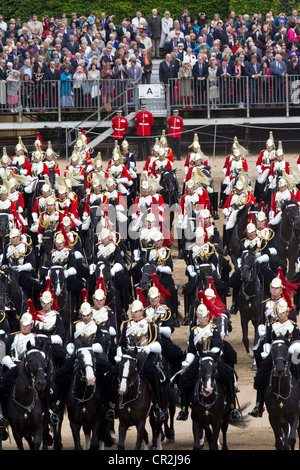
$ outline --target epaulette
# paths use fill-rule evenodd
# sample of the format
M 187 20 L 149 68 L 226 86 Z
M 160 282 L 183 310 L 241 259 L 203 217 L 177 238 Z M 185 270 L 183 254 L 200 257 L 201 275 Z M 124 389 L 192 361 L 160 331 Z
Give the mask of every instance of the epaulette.
M 0 311 L 1 318 L 0 319 L 0 323 L 4 320 L 6 316 L 4 311 Z

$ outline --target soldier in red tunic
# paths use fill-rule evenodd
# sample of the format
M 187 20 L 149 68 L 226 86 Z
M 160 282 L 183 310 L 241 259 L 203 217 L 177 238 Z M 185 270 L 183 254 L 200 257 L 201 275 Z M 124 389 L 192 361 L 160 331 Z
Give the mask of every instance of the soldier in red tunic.
M 142 105 L 140 111 L 136 114 L 135 119 L 135 123 L 137 130 L 137 136 L 139 136 L 138 160 L 142 162 L 144 155 L 144 143 L 146 148 L 146 158 L 149 157 L 151 152 L 150 147 L 150 141 L 149 137 L 151 134 L 151 129 L 154 123 L 154 119 L 152 113 L 146 110 L 146 105 Z
M 117 110 L 116 115 L 112 120 L 113 138 L 113 139 L 118 141 L 118 145 L 121 146 L 123 140 L 128 129 L 128 123 L 127 119 L 123 116 L 122 115 L 122 110 L 121 109 Z
M 181 161 L 181 133 L 183 129 L 183 119 L 179 116 L 179 112 L 177 109 L 173 111 L 173 116 L 170 117 L 168 121 L 169 133 L 169 144 L 175 154 L 176 154 L 177 160 Z

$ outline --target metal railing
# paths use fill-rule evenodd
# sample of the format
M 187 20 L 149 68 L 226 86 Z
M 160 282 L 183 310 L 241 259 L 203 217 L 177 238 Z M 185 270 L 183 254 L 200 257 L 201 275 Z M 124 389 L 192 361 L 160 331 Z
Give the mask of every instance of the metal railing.
M 138 90 L 138 86 L 132 85 L 130 80 L 90 80 L 86 79 L 81 83 L 74 79 L 67 83 L 59 81 L 43 81 L 39 83 L 23 80 L 19 81 L 14 88 L 4 82 L 0 82 L 0 115 L 6 113 L 19 115 L 19 122 L 23 121 L 23 115 L 47 113 L 49 119 L 61 121 L 63 113 L 76 113 L 76 117 L 71 116 L 71 120 L 77 120 L 80 112 L 83 123 L 86 119 L 104 120 L 110 118 L 110 112 L 121 107 L 127 115 L 129 111 L 137 111 L 140 103 Z M 219 77 L 198 81 L 193 78 L 181 79 L 169 79 L 168 84 L 164 86 L 165 94 L 159 102 L 160 109 L 165 104 L 166 114 L 170 115 L 173 108 L 190 109 L 203 109 L 209 119 L 212 110 L 245 109 L 246 116 L 250 118 L 250 111 L 255 108 L 284 107 L 286 115 L 289 116 L 290 106 L 300 106 L 300 75 L 287 75 L 280 77 L 271 75 L 256 79 L 245 76 Z
M 24 114 L 49 113 L 55 113 L 55 120 L 61 121 L 62 113 L 67 112 L 94 113 L 98 120 L 104 117 L 100 115 L 105 113 L 105 115 L 114 109 L 121 107 L 127 113 L 129 109 L 136 109 L 136 104 L 138 99 L 138 95 L 136 86 L 132 86 L 130 80 L 105 80 L 101 79 L 97 80 L 90 80 L 86 79 L 81 82 L 75 80 L 71 80 L 67 82 L 61 81 L 50 81 L 44 80 L 38 83 L 30 80 L 20 80 L 13 87 L 2 82 L 1 89 L 2 104 L 0 101 L 0 115 L 5 113 L 18 114 L 21 123 Z
M 300 106 L 300 75 L 287 75 L 280 77 L 273 75 L 255 79 L 245 76 L 217 77 L 213 79 L 207 78 L 198 82 L 195 78 L 188 78 L 183 80 L 175 79 L 169 79 L 168 86 L 168 98 L 167 102 L 169 115 L 173 108 L 197 109 L 202 108 L 207 110 L 207 117 L 209 118 L 212 109 L 238 109 L 245 108 L 248 117 L 251 109 L 258 107 L 282 106 L 286 108 L 286 113 L 288 116 L 290 106 Z

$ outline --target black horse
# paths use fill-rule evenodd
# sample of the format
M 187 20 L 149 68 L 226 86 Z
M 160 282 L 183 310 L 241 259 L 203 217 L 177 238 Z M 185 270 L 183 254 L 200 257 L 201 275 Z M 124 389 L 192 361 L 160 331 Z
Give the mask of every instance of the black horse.
M 292 280 L 295 273 L 295 266 L 299 255 L 298 250 L 300 238 L 300 214 L 298 204 L 296 201 L 285 201 L 282 206 L 282 218 L 278 227 L 274 230 L 276 231 L 275 236 L 277 248 L 277 255 L 282 261 L 288 264 L 287 277 L 288 280 Z
M 55 265 L 50 268 L 49 272 L 49 276 L 51 280 L 50 286 L 52 294 L 57 306 L 57 309 L 60 314 L 62 318 L 67 336 L 68 338 L 72 324 L 75 319 L 74 312 L 71 295 L 67 285 L 67 280 L 65 277 L 64 272 L 65 270 L 63 266 L 59 265 Z
M 258 274 L 258 270 L 254 250 L 248 249 L 249 250 L 244 250 L 241 256 L 241 286 L 239 290 L 238 301 L 238 306 L 240 313 L 242 333 L 242 340 L 247 353 L 253 358 L 253 350 L 250 351 L 248 333 L 248 325 L 251 321 L 254 329 L 254 344 L 256 344 L 258 339 L 258 326 L 261 313 L 261 305 L 264 295 L 264 288 Z
M 6 240 L 7 237 L 9 232 L 9 214 L 7 213 L 0 213 L 0 252 L 3 253 Z
M 172 209 L 168 215 L 170 216 L 169 223 L 169 231 L 171 231 L 173 225 L 174 217 L 174 212 L 176 209 L 176 204 L 178 204 L 179 185 L 176 174 L 176 170 L 166 169 L 160 174 L 160 184 L 161 188 L 160 193 L 163 198 L 164 202 L 167 206 L 168 209 Z
M 118 450 L 125 450 L 125 443 L 127 430 L 132 426 L 135 426 L 137 430 L 137 437 L 135 446 L 135 450 L 141 450 L 142 444 L 147 448 L 148 444 L 148 434 L 146 430 L 146 421 L 151 408 L 151 394 L 146 379 L 139 373 L 143 365 L 146 358 L 144 352 L 136 350 L 128 350 L 123 353 L 121 361 L 119 363 L 119 394 L 117 407 L 117 411 L 119 419 L 119 431 Z
M 23 439 L 27 440 L 30 450 L 39 450 L 41 445 L 43 434 L 43 403 L 42 394 L 46 386 L 45 361 L 45 353 L 28 344 L 27 349 L 19 366 L 18 376 L 8 399 L 7 410 L 7 415 L 13 434 L 16 444 L 19 450 L 24 450 Z
M 104 447 L 104 437 L 102 437 L 105 430 L 104 421 L 104 400 L 102 391 L 97 380 L 96 367 L 96 357 L 91 346 L 76 341 L 75 344 L 75 359 L 71 386 L 66 399 L 66 405 L 71 429 L 74 442 L 74 450 L 82 450 L 82 446 L 80 440 L 80 431 L 82 427 L 85 437 L 85 448 L 88 450 L 97 450 Z
M 194 441 L 193 450 L 201 450 L 202 447 L 200 441 L 205 432 L 210 450 L 218 450 L 218 439 L 220 430 L 222 430 L 223 438 L 222 450 L 228 450 L 227 441 L 227 433 L 230 416 L 230 409 L 225 397 L 224 388 L 218 383 L 218 355 L 211 353 L 200 357 L 198 377 L 191 403 Z
M 275 446 L 276 450 L 294 450 L 296 439 L 297 428 L 299 424 L 299 384 L 297 375 L 293 374 L 291 367 L 291 357 L 289 353 L 289 344 L 284 337 L 278 337 L 278 339 L 272 342 L 271 348 L 272 366 L 272 370 L 269 380 L 269 386 L 266 387 L 264 397 L 265 402 L 269 416 L 269 421 L 273 430 L 275 438 Z

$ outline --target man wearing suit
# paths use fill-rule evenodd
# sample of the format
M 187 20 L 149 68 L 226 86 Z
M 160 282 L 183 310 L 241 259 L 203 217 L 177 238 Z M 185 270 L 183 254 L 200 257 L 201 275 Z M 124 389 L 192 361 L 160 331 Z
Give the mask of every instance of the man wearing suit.
M 228 36 L 227 32 L 223 29 L 223 24 L 220 20 L 219 22 L 218 20 L 217 25 L 213 33 L 213 39 L 215 40 L 219 39 L 221 42 L 221 47 L 222 49 L 224 45 L 228 45 Z
M 123 20 L 121 27 L 117 30 L 117 38 L 119 41 L 123 38 L 128 31 L 130 34 L 131 39 L 133 39 L 133 30 L 130 26 L 127 20 Z
M 75 38 L 74 34 L 71 34 L 69 38 L 69 40 L 65 45 L 65 46 L 71 53 L 71 54 L 75 56 L 76 53 L 79 52 L 80 47 L 79 42 L 75 40 Z
M 165 59 L 166 60 L 161 61 L 159 67 L 159 80 L 161 84 L 168 84 L 168 79 L 170 78 L 171 72 L 171 54 L 169 53 L 167 53 Z
M 162 31 L 161 18 L 162 17 L 157 14 L 157 9 L 153 9 L 152 11 L 152 15 L 148 18 L 147 22 L 148 24 L 148 28 L 150 32 L 150 36 L 152 41 L 152 58 L 156 58 L 159 59 L 160 57 L 159 47 L 161 35 Z
M 45 73 L 45 81 L 47 92 L 47 107 L 50 108 L 56 108 L 58 105 L 58 83 L 60 80 L 60 75 L 59 70 L 55 68 L 55 62 L 51 61 L 48 68 Z
M 142 84 L 142 77 L 143 73 L 142 68 L 139 64 L 138 66 L 137 63 L 135 56 L 130 59 L 130 66 L 128 69 L 128 77 L 131 82 L 133 85 L 137 85 Z
M 219 85 L 220 91 L 220 102 L 224 104 L 222 105 L 226 105 L 230 104 L 230 93 L 231 79 L 229 64 L 228 60 L 224 58 L 221 65 L 219 67 L 218 65 L 217 73 L 217 77 L 220 77 Z
M 198 104 L 202 105 L 205 104 L 205 94 L 207 82 L 208 72 L 208 65 L 204 60 L 202 55 L 198 55 L 197 61 L 194 65 L 192 71 L 192 75 L 195 81 L 196 99 L 198 100 Z
M 283 103 L 284 93 L 284 76 L 286 73 L 286 64 L 284 60 L 282 60 L 282 58 L 281 54 L 276 54 L 275 56 L 275 60 L 270 63 L 270 72 L 274 77 L 273 90 L 274 88 L 274 102 L 282 104 Z
M 161 84 L 168 84 L 170 78 L 177 78 L 178 76 L 179 67 L 180 65 L 178 60 L 172 60 L 172 57 L 170 53 L 166 54 L 165 60 L 161 61 L 159 67 L 159 80 Z M 173 80 L 170 84 L 171 85 L 170 90 L 170 102 L 172 105 L 173 101 L 173 90 L 175 84 Z
M 184 44 L 184 49 L 186 52 L 188 48 L 190 48 L 194 49 L 195 45 L 196 45 L 195 41 L 193 41 L 192 42 L 191 37 L 190 35 L 186 35 L 185 37 Z
M 182 43 L 184 47 L 184 42 L 176 35 L 174 35 L 174 38 L 169 41 L 169 42 L 165 44 L 164 48 L 166 52 L 167 53 L 171 53 L 174 49 L 174 47 L 178 47 L 180 43 Z
M 206 43 L 211 49 L 213 45 L 213 41 L 214 41 L 212 36 L 208 31 L 208 30 L 207 26 L 203 26 L 200 31 L 201 31 L 200 34 L 204 39 L 204 43 Z
M 128 69 L 122 64 L 122 60 L 119 56 L 115 62 L 115 66 L 113 67 L 113 71 L 115 79 L 116 94 L 118 98 L 118 104 L 123 107 L 124 101 L 124 97 L 125 99 L 124 93 L 126 89 L 127 81 L 129 74 Z
M 251 57 L 251 61 L 245 63 L 245 73 L 249 78 L 250 98 L 250 102 L 254 105 L 252 106 L 256 106 L 258 100 L 259 94 L 259 90 L 261 74 L 261 65 L 257 62 L 257 57 L 254 53 Z

